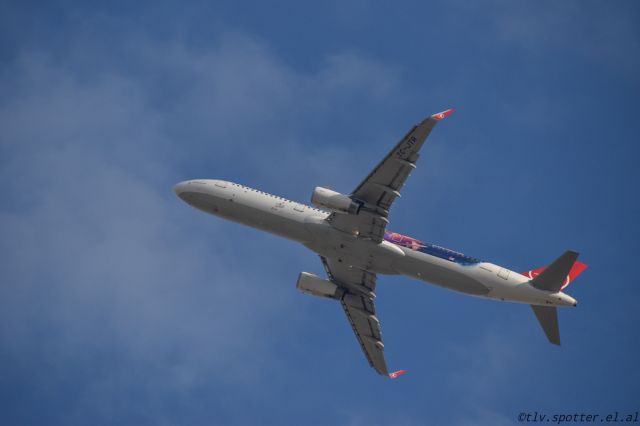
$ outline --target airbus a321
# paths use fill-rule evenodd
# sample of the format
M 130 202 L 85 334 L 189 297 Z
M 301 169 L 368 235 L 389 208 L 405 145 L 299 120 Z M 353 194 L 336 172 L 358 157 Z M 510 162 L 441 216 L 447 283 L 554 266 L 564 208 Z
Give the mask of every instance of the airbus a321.
M 567 251 L 546 267 L 521 273 L 433 244 L 387 230 L 390 209 L 416 165 L 420 150 L 435 125 L 454 111 L 450 109 L 429 117 L 413 127 L 354 190 L 348 195 L 317 186 L 312 193 L 310 206 L 228 181 L 207 179 L 187 180 L 176 185 L 174 191 L 186 203 L 205 212 L 268 232 L 300 243 L 318 254 L 326 272 L 326 278 L 307 272 L 300 272 L 296 287 L 304 293 L 339 301 L 369 363 L 379 374 L 394 378 L 406 371 L 389 372 L 385 358 L 380 322 L 376 314 L 375 301 L 376 280 L 379 274 L 403 275 L 470 295 L 530 305 L 550 343 L 560 345 L 557 306 L 577 307 L 577 301 L 563 291 L 587 266 L 577 260 L 578 252 Z

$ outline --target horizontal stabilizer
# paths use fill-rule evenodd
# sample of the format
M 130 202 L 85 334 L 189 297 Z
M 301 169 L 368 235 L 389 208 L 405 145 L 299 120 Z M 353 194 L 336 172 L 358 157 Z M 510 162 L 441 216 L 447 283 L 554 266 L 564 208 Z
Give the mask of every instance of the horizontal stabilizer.
M 550 342 L 556 345 L 560 345 L 560 337 L 557 313 L 557 308 L 553 306 L 544 306 L 530 305 L 536 317 Z
M 564 285 L 567 278 L 578 257 L 579 253 L 574 251 L 568 250 L 538 275 L 532 279 L 532 285 L 539 289 L 548 291 L 557 292 L 561 290 Z
M 571 283 L 577 279 L 588 267 L 588 265 L 580 261 L 575 261 L 575 262 L 568 275 L 565 279 L 563 286 L 561 288 L 562 291 Z M 532 279 L 539 275 L 539 274 L 546 269 L 543 267 L 520 273 L 523 274 L 522 275 Z

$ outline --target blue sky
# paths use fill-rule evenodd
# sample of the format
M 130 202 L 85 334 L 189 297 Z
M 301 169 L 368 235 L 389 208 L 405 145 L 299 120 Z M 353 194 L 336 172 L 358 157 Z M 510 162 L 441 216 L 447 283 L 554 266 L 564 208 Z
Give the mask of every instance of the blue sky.
M 383 2 L 356 0 L 308 4 L 287 1 L 261 2 L 3 2 L 0 7 L 0 172 L 4 188 L 0 204 L 0 423 L 5 424 L 181 424 L 511 425 L 522 411 L 599 413 L 637 411 L 640 393 L 637 267 L 639 204 L 637 200 L 640 27 L 638 3 L 585 1 Z M 399 277 L 379 277 L 377 304 L 390 368 L 411 371 L 399 380 L 383 380 L 368 367 L 338 304 L 301 295 L 294 287 L 299 271 L 323 272 L 316 255 L 292 243 L 197 212 L 177 199 L 171 189 L 175 181 L 204 177 L 228 179 L 306 203 L 316 184 L 349 193 L 414 122 L 451 106 L 458 111 L 434 130 L 418 166 L 392 211 L 390 229 L 519 270 L 543 266 L 571 247 L 591 266 L 568 290 L 581 304 L 560 312 L 563 347 L 549 346 L 528 307 L 475 299 Z

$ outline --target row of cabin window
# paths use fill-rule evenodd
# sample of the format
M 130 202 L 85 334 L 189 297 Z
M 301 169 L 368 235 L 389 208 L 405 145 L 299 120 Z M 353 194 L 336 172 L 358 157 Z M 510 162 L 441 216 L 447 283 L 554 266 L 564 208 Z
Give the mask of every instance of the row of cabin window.
M 248 187 L 239 184 L 233 183 L 231 184 L 234 186 L 236 186 L 244 189 L 249 190 L 263 194 L 273 198 L 276 198 L 290 203 L 293 202 L 287 199 L 267 193 Z M 310 208 L 313 210 L 322 213 L 328 213 L 324 211 L 313 207 Z

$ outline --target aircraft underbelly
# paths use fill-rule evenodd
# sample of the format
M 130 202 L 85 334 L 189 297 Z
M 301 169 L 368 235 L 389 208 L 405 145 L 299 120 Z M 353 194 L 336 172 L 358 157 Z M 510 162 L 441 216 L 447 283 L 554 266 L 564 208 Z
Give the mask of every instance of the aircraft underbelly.
M 303 242 L 309 239 L 309 235 L 304 226 L 304 214 L 296 211 L 289 211 L 275 210 L 265 201 L 237 194 L 229 190 L 223 193 L 211 194 L 204 192 L 188 192 L 182 194 L 182 198 L 191 205 L 205 212 L 239 223 L 297 241 Z
M 321 256 L 338 260 L 346 265 L 355 267 L 378 273 L 392 275 L 397 273 L 393 267 L 394 262 L 405 256 L 403 250 L 392 244 L 385 242 L 379 244 L 335 229 L 321 217 L 313 216 L 308 216 L 305 221 L 305 228 L 311 237 L 304 245 Z
M 233 213 L 230 219 L 243 224 L 265 231 L 296 241 L 303 242 L 309 238 L 301 218 L 292 217 L 293 215 L 270 211 L 261 206 L 237 203 L 233 208 Z
M 226 190 L 223 194 L 206 194 L 200 193 L 184 194 L 185 201 L 206 212 L 240 223 L 300 242 L 313 251 L 324 257 L 337 259 L 344 264 L 382 274 L 402 274 L 457 291 L 474 295 L 486 295 L 491 290 L 472 275 L 467 268 L 472 268 L 384 241 L 380 244 L 335 229 L 320 216 L 292 209 L 275 209 L 269 201 Z
M 461 266 L 455 263 L 422 253 L 408 250 L 406 250 L 407 255 L 393 265 L 397 272 L 417 279 L 453 290 L 473 295 L 486 295 L 490 290 L 471 274 L 466 268 L 472 268 L 469 266 Z

